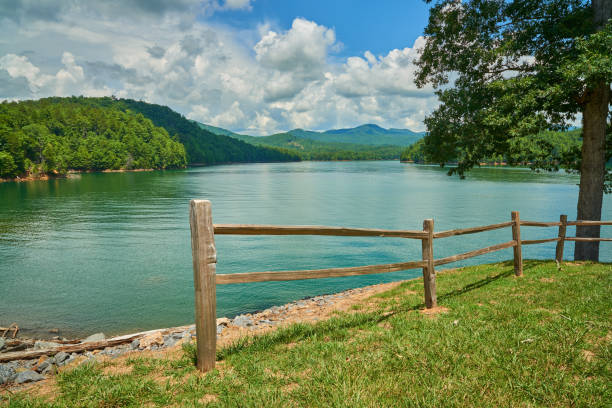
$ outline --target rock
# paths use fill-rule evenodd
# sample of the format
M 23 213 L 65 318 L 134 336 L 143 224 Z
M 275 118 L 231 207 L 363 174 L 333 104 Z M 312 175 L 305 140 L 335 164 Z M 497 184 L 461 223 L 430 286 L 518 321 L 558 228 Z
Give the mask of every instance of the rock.
M 106 339 L 104 333 L 96 333 L 84 339 L 81 343 L 85 343 L 96 342 L 102 341 Z
M 216 334 L 219 335 L 221 334 L 225 326 L 219 325 L 217 325 L 216 328 Z
M 225 326 L 229 325 L 230 321 L 231 320 L 226 317 L 224 317 L 216 319 L 216 324 L 219 325 Z
M 59 366 L 66 366 L 70 364 L 76 360 L 79 354 L 73 353 L 67 359 L 60 364 L 59 362 L 58 365 Z
M 179 339 L 174 338 L 174 336 L 170 335 L 165 335 L 167 336 L 163 336 L 163 346 L 166 347 L 171 347 L 175 345 L 178 340 Z
M 0 364 L 0 385 L 10 382 L 14 377 L 16 374 L 14 367 L 12 364 Z
M 44 379 L 45 377 L 35 371 L 31 370 L 27 370 L 18 374 L 16 378 L 15 379 L 15 383 L 20 384 L 39 381 Z
M 140 339 L 139 346 L 141 348 L 148 348 L 154 345 L 160 345 L 164 343 L 164 340 L 162 335 L 160 332 L 156 332 L 146 336 Z
M 131 342 L 130 347 L 133 350 L 137 350 L 139 348 L 140 344 L 140 339 L 136 339 Z
M 49 333 L 58 334 L 59 332 L 59 328 L 53 328 L 49 330 Z
M 54 360 L 53 358 L 46 358 L 40 362 L 40 359 L 36 367 L 36 371 L 41 372 L 42 372 L 51 365 L 53 364 Z
M 34 349 L 49 349 L 56 348 L 61 346 L 61 344 L 53 342 L 40 341 L 36 341 L 34 344 Z
M 4 338 L 0 338 L 0 350 L 2 350 L 4 348 L 5 344 L 5 340 Z
M 272 321 L 265 319 L 259 320 L 258 324 L 266 324 L 271 325 L 272 323 Z
M 171 337 L 177 340 L 179 340 L 185 337 L 185 332 L 179 332 L 175 333 L 173 333 L 172 332 Z
M 239 327 L 247 327 L 255 325 L 252 319 L 252 318 L 246 315 L 238 315 L 240 316 L 236 316 L 233 320 L 233 324 Z
M 57 365 L 62 363 L 70 357 L 70 356 L 68 353 L 64 352 L 60 352 L 56 354 L 54 358 Z
M 48 365 L 45 369 L 40 372 L 45 375 L 47 374 L 54 373 L 56 372 L 56 366 L 53 364 Z

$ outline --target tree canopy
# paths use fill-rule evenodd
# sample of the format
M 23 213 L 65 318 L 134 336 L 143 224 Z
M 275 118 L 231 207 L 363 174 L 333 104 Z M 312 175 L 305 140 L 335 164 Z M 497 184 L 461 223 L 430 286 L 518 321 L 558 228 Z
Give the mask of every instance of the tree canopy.
M 186 163 L 185 148 L 164 129 L 156 126 L 142 115 L 92 106 L 86 106 L 66 100 L 60 102 L 48 100 L 37 101 L 7 102 L 0 104 L 0 178 L 10 178 L 27 174 L 62 174 L 71 169 L 76 170 L 132 169 L 153 168 L 158 169 L 184 167 Z
M 440 100 L 440 106 L 424 120 L 428 130 L 424 147 L 427 156 L 441 165 L 456 160 L 458 165 L 449 171 L 461 175 L 489 156 L 504 155 L 511 164 L 518 164 L 534 146 L 541 152 L 553 148 L 532 137 L 545 131 L 566 129 L 580 114 L 582 118 L 583 140 L 581 151 L 573 150 L 574 155 L 567 154 L 561 164 L 581 172 L 581 180 L 577 215 L 579 219 L 600 220 L 605 179 L 610 180 L 604 164 L 611 156 L 610 126 L 608 122 L 612 71 L 612 0 L 585 1 L 581 0 L 440 0 L 433 2 L 428 24 L 425 30 L 426 42 L 419 59 L 416 81 L 418 86 L 433 85 Z M 598 245 L 586 242 L 577 242 L 575 259 L 598 259 Z M 599 227 L 580 227 L 577 236 L 599 236 Z M 551 163 L 544 160 L 533 160 L 538 167 L 552 169 Z

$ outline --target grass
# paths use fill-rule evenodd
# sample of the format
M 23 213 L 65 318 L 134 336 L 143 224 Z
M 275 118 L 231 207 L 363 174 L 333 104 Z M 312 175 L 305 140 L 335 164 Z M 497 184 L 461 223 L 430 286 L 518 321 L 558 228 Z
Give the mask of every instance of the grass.
M 520 407 L 610 406 L 612 399 L 612 302 L 611 298 L 612 264 L 564 264 L 559 270 L 554 262 L 527 261 L 522 278 L 514 277 L 511 263 L 483 265 L 440 273 L 437 279 L 440 310 L 432 314 L 422 313 L 422 280 L 408 281 L 392 290 L 376 295 L 376 306 L 365 306 L 316 324 L 296 324 L 259 337 L 244 338 L 218 352 L 218 369 L 200 376 L 194 368 L 194 345 L 186 345 L 176 358 L 133 357 L 125 362 L 125 370 L 108 371 L 110 363 L 88 364 L 57 375 L 57 395 L 44 399 L 32 393 L 0 396 L 0 403 L 13 407 L 72 406 L 101 407 L 152 406 L 378 407 L 385 406 L 410 407 L 497 406 Z

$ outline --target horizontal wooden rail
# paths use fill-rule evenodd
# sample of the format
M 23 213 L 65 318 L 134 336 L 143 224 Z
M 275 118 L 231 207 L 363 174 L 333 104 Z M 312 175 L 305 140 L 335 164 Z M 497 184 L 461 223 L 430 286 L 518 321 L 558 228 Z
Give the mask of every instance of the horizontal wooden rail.
M 507 227 L 512 226 L 513 221 L 507 222 L 482 226 L 460 229 L 450 230 L 434 233 L 434 238 L 442 238 L 461 235 L 483 232 L 484 231 L 493 230 Z
M 514 240 L 503 243 L 495 245 L 480 249 L 456 255 L 438 259 L 434 261 L 434 266 L 442 265 L 466 259 L 481 255 L 492 252 L 516 246 L 517 242 Z
M 594 242 L 611 242 L 612 238 L 602 238 L 582 237 L 566 237 L 565 240 L 568 241 L 575 241 Z
M 560 226 L 562 222 L 547 222 L 527 221 L 522 221 L 520 222 L 521 226 L 525 226 L 544 227 L 549 227 Z
M 216 274 L 216 285 L 273 281 L 283 281 L 313 279 L 351 276 L 393 272 L 424 267 L 426 263 L 422 261 L 415 261 L 413 262 L 393 263 L 389 264 L 373 265 L 355 267 L 335 268 L 312 270 L 282 271 L 258 272 L 226 274 Z
M 427 238 L 427 234 L 422 231 L 416 230 L 393 230 L 337 227 L 317 226 L 288 226 L 266 225 L 223 224 L 214 224 L 214 234 L 251 235 L 316 235 L 335 236 L 392 237 L 422 239 Z
M 550 242 L 556 242 L 560 241 L 561 238 L 557 237 L 553 238 L 544 239 L 528 240 L 522 240 L 521 244 L 522 243 L 524 245 L 528 245 L 545 243 Z
M 594 221 L 578 220 L 576 221 L 568 221 L 566 225 L 584 226 L 588 226 L 607 225 L 612 225 L 612 221 Z

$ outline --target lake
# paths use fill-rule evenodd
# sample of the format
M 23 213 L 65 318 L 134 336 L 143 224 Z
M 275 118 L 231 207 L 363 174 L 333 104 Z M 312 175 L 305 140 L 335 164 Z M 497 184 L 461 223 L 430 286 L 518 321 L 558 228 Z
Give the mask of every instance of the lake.
M 190 198 L 208 199 L 212 202 L 214 223 L 318 225 L 399 229 L 421 229 L 424 218 L 434 218 L 436 231 L 508 221 L 512 210 L 518 210 L 524 220 L 557 221 L 562 213 L 575 220 L 579 178 L 563 173 L 535 173 L 526 169 L 484 168 L 473 170 L 465 180 L 447 176 L 445 169 L 386 161 L 374 162 L 313 162 L 229 165 L 157 172 L 84 174 L 65 179 L 17 183 L 0 183 L 0 327 L 17 321 L 24 334 L 48 335 L 48 329 L 59 328 L 62 336 L 76 336 L 102 331 L 109 335 L 193 323 L 193 289 L 188 208 Z M 217 236 L 218 273 L 323 268 L 420 260 L 420 241 L 397 238 L 311 237 Z M 388 274 L 315 280 L 218 286 L 218 316 L 232 316 L 315 295 L 336 292 L 350 288 L 420 276 L 420 269 Z M 485 233 L 436 240 L 434 251 L 437 258 L 511 240 L 510 228 Z M 554 258 L 555 243 L 522 247 L 525 258 Z M 445 267 L 511 259 L 511 248 Z M 558 228 L 522 228 L 522 239 L 555 237 Z M 605 196 L 602 219 L 612 219 L 612 195 Z M 612 243 L 601 243 L 601 261 L 612 261 Z M 566 243 L 566 259 L 573 256 L 573 243 Z M 612 236 L 611 227 L 605 227 L 601 236 Z M 568 228 L 568 236 L 575 234 L 574 228 Z

